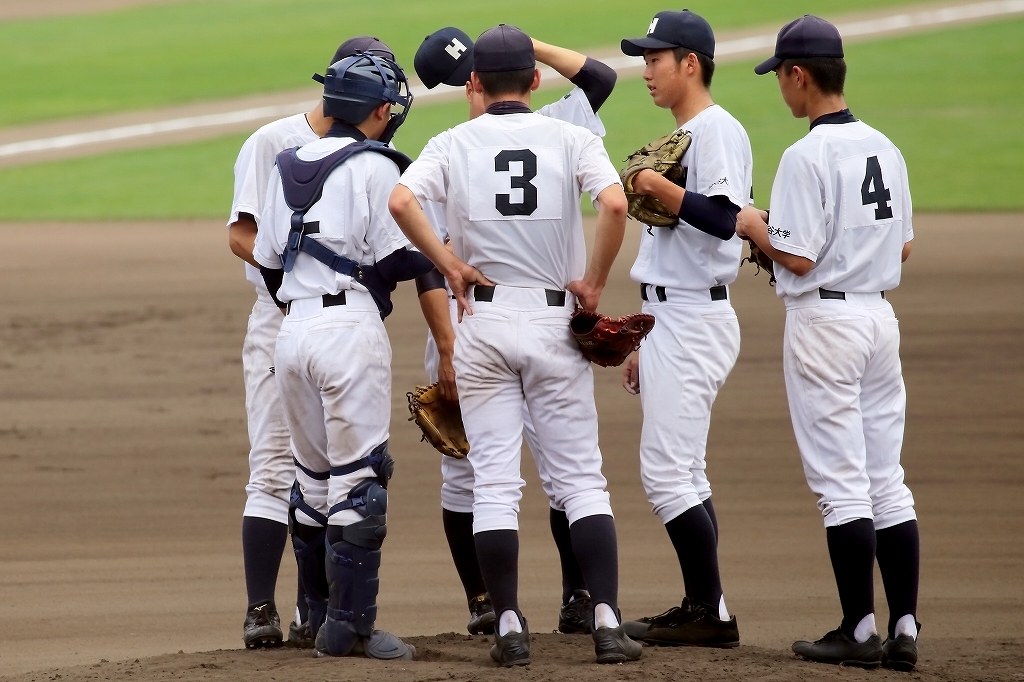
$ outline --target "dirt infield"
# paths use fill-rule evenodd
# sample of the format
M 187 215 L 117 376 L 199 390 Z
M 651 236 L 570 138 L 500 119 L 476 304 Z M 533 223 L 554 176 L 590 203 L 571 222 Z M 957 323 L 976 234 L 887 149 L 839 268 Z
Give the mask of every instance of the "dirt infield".
M 294 651 L 251 653 L 238 650 L 245 605 L 239 533 L 247 469 L 240 349 L 252 296 L 216 222 L 0 225 L 4 253 L 0 281 L 0 477 L 5 483 L 0 502 L 0 674 L 6 680 L 247 679 L 369 679 L 382 665 L 358 660 L 318 661 Z M 843 670 L 799 662 L 787 652 L 792 639 L 819 635 L 838 624 L 838 608 L 819 517 L 802 476 L 788 417 L 781 372 L 782 307 L 762 275 L 745 265 L 732 292 L 744 336 L 740 359 L 716 405 L 709 445 L 709 470 L 722 529 L 721 562 L 728 604 L 738 617 L 744 646 L 732 651 L 646 649 L 641 664 L 579 669 L 591 656 L 588 639 L 537 634 L 535 664 L 526 670 L 496 673 L 487 660 L 485 639 L 435 634 L 463 630 L 467 614 L 440 525 L 438 458 L 406 420 L 404 391 L 422 379 L 423 325 L 410 286 L 399 289 L 397 311 L 387 322 L 396 356 L 392 446 L 398 462 L 382 576 L 379 625 L 415 639 L 425 661 L 382 666 L 395 681 L 460 679 L 653 680 L 695 677 L 711 680 L 908 679 L 895 673 Z M 1023 215 L 921 215 L 916 222 L 917 241 L 901 288 L 889 295 L 901 320 L 909 409 L 904 461 L 921 517 L 923 562 L 921 594 L 922 662 L 913 680 L 1021 680 L 1024 655 L 1024 461 L 1021 457 L 1024 371 Z M 681 582 L 670 545 L 645 500 L 638 478 L 639 401 L 619 388 L 616 370 L 597 370 L 602 446 L 620 533 L 622 607 L 626 617 L 658 612 L 680 598 Z M 540 488 L 529 465 L 522 518 L 521 601 L 534 633 L 550 633 L 557 622 L 558 566 Z M 614 314 L 636 309 L 638 293 L 626 274 L 638 241 L 634 224 L 601 307 Z M 294 562 L 286 556 L 277 595 L 284 619 L 294 591 Z M 875 594 L 881 623 L 887 617 L 880 582 Z

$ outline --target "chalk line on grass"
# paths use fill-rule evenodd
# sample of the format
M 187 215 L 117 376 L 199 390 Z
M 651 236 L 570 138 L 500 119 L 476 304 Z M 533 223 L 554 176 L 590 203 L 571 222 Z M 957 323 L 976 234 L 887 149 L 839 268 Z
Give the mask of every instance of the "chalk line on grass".
M 250 108 L 234 111 L 185 117 L 21 141 L 0 145 L 0 159 L 153 136 L 174 132 L 222 127 L 257 121 L 267 121 L 307 111 L 314 102 L 308 101 Z M 1024 0 L 992 0 L 935 9 L 903 12 L 871 19 L 838 23 L 837 27 L 845 39 L 879 38 L 889 34 L 922 31 L 951 24 L 997 18 L 1024 12 Z M 716 62 L 732 61 L 758 53 L 767 55 L 767 51 L 775 49 L 776 33 L 763 33 L 757 35 L 721 41 L 716 45 Z M 421 85 L 414 85 L 411 91 L 418 102 L 452 99 L 462 92 L 462 88 L 442 86 L 429 90 Z M 638 57 L 616 56 L 601 60 L 624 76 L 634 75 L 644 67 L 643 59 Z M 542 81 L 552 85 L 559 84 L 556 71 L 548 67 L 541 67 Z

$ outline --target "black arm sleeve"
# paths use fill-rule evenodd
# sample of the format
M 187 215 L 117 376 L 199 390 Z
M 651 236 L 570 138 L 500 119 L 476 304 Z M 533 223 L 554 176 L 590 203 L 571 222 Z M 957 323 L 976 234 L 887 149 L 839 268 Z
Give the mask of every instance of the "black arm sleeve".
M 418 297 L 429 291 L 445 288 L 445 277 L 435 268 L 425 274 L 415 278 Z
M 433 264 L 428 258 L 418 251 L 412 251 L 404 247 L 393 252 L 376 263 L 374 268 L 384 280 L 390 283 L 411 280 L 424 275 L 434 268 Z
M 723 240 L 730 240 L 735 234 L 736 219 L 740 209 L 724 196 L 716 195 L 711 197 L 691 191 L 686 191 L 678 213 L 680 218 L 694 227 L 710 235 Z
M 578 73 L 568 80 L 584 92 L 595 114 L 611 94 L 617 78 L 617 74 L 612 68 L 597 60 L 587 57 L 585 63 Z
M 260 271 L 268 290 L 275 304 L 283 309 L 286 305 L 277 298 L 277 294 L 282 284 L 284 271 L 281 269 L 273 269 L 260 266 Z

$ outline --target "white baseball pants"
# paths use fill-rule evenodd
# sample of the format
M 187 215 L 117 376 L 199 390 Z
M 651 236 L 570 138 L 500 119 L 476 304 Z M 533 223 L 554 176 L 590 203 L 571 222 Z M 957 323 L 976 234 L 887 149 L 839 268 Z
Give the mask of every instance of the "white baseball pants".
M 441 491 L 441 505 L 443 509 L 459 513 L 471 513 L 473 509 L 473 495 L 474 477 L 472 465 L 468 458 L 460 459 L 442 456 L 441 461 L 442 484 Z M 529 411 L 524 402 L 523 418 L 524 428 L 523 434 L 534 460 L 543 490 L 553 508 L 563 511 L 554 501 L 554 493 L 549 475 L 545 466 L 545 458 L 539 454 L 542 446 L 538 442 Z M 425 366 L 429 383 L 438 381 L 438 368 L 440 359 L 436 344 L 431 334 L 428 331 L 425 355 Z M 452 322 L 457 334 L 459 326 L 455 317 L 455 307 L 452 307 Z
M 517 530 L 522 485 L 520 463 L 525 411 L 532 415 L 538 448 L 535 455 L 550 481 L 552 504 L 565 511 L 570 524 L 587 516 L 612 513 L 602 469 L 592 369 L 582 356 L 568 326 L 575 299 L 568 293 L 564 307 L 547 306 L 544 290 L 497 286 L 492 302 L 472 302 L 474 314 L 464 316 L 456 339 L 455 364 L 464 424 L 471 447 L 469 457 L 474 476 L 474 533 L 495 530 Z
M 710 497 L 711 489 L 706 473 L 705 457 L 712 405 L 736 361 L 740 346 L 740 332 L 737 318 L 729 300 L 711 301 L 709 291 L 667 290 L 666 301 L 658 301 L 652 290 L 641 310 L 655 316 L 656 324 L 639 351 L 640 392 L 643 414 L 640 450 L 641 478 L 654 512 L 665 524 Z
M 784 341 L 784 373 L 793 425 L 807 482 L 817 497 L 826 528 L 858 519 L 872 519 L 877 530 L 916 519 L 913 496 L 904 482 L 904 472 L 900 462 L 905 420 L 906 397 L 899 355 L 900 336 L 898 322 L 890 304 L 878 294 L 846 294 L 846 300 L 822 300 L 817 291 L 786 299 L 787 311 Z
M 244 511 L 245 516 L 264 518 L 281 523 L 288 523 L 289 495 L 295 476 L 288 429 L 281 404 L 279 391 L 274 374 L 274 359 L 276 340 L 284 316 L 274 303 L 257 300 L 251 312 L 243 345 L 242 359 L 246 399 L 246 408 L 250 446 L 249 459 L 250 478 L 246 488 L 247 499 Z
M 366 456 L 388 438 L 391 408 L 391 345 L 376 306 L 368 293 L 348 289 L 346 304 L 324 308 L 320 297 L 292 301 L 289 313 L 282 323 L 276 350 L 276 374 L 298 463 L 318 476 L 313 476 L 299 468 L 296 473 L 305 501 L 324 516 L 332 506 L 346 500 L 350 490 L 361 481 L 376 476 L 368 466 L 344 476 L 323 476 L 333 467 L 340 467 Z M 364 518 L 356 510 L 347 509 L 329 517 L 331 525 L 348 525 Z M 320 525 L 301 512 L 296 512 L 298 522 L 308 525 Z

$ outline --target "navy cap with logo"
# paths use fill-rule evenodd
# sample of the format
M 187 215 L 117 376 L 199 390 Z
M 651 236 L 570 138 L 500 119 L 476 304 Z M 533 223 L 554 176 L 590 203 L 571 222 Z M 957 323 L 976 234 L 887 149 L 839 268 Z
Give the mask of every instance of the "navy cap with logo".
M 783 27 L 778 34 L 774 56 L 755 67 L 755 74 L 763 75 L 778 68 L 786 58 L 822 57 L 843 58 L 844 54 L 841 35 L 835 26 L 822 18 L 812 15 L 804 15 Z
M 451 86 L 462 86 L 470 80 L 470 74 L 473 69 L 474 44 L 467 34 L 455 27 L 446 27 L 429 35 L 423 40 L 414 57 L 414 68 L 421 81 L 429 90 L 442 83 Z
M 525 33 L 512 25 L 501 24 L 486 31 L 479 36 L 475 44 L 473 58 L 474 62 L 473 71 L 480 72 L 510 71 L 535 68 L 536 64 L 532 39 Z
M 710 24 L 702 17 L 684 8 L 681 12 L 668 10 L 657 13 L 651 22 L 646 36 L 641 38 L 625 39 L 621 40 L 621 50 L 624 54 L 632 56 L 643 56 L 646 50 L 655 50 L 685 48 L 714 59 L 715 39 Z

